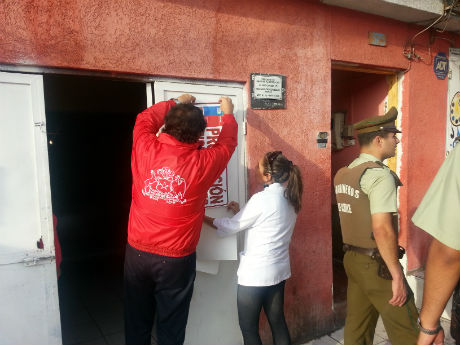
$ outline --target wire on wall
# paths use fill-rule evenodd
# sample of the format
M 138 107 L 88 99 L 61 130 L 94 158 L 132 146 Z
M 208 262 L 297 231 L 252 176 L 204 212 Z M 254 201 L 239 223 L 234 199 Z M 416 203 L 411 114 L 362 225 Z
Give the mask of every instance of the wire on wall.
M 431 35 L 429 41 L 427 45 L 429 59 L 421 56 L 416 50 L 416 46 L 423 46 L 419 44 L 415 44 L 415 39 L 423 33 L 435 26 L 437 24 L 446 23 L 442 29 L 435 30 L 439 32 L 444 32 L 450 19 L 452 15 L 457 15 L 458 10 L 454 9 L 460 4 L 460 0 L 451 0 L 451 4 L 446 3 L 450 0 L 445 0 L 443 2 L 444 8 L 443 13 L 437 18 L 429 25 L 425 28 L 417 33 L 408 40 L 406 42 L 404 46 L 402 54 L 409 60 L 409 67 L 405 72 L 409 71 L 411 67 L 411 62 L 422 62 L 428 65 L 432 65 L 431 45 L 438 36 Z

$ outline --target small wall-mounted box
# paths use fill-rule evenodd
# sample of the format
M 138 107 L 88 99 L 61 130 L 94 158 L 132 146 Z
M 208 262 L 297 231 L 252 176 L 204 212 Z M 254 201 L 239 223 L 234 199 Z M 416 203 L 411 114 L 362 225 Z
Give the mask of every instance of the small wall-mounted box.
M 345 125 L 343 129 L 342 136 L 342 137 L 346 138 L 347 137 L 353 137 L 353 131 L 354 133 L 353 125 Z
M 369 45 L 380 46 L 385 47 L 386 45 L 386 35 L 382 33 L 372 32 L 368 32 L 368 41 Z

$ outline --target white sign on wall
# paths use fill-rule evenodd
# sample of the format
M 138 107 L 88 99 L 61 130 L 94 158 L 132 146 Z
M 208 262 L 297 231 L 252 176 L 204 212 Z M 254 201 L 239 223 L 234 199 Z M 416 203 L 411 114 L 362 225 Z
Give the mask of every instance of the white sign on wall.
M 270 76 L 256 75 L 254 78 L 254 87 L 253 91 L 254 93 L 254 97 L 258 99 L 273 99 L 282 100 L 282 78 L 279 76 Z

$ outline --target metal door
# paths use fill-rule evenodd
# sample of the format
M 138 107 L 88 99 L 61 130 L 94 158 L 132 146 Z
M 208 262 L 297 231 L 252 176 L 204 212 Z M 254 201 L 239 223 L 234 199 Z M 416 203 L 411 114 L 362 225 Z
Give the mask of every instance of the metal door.
M 61 344 L 61 334 L 54 248 L 54 241 L 49 178 L 45 114 L 42 76 L 0 72 L 0 283 L 0 344 Z

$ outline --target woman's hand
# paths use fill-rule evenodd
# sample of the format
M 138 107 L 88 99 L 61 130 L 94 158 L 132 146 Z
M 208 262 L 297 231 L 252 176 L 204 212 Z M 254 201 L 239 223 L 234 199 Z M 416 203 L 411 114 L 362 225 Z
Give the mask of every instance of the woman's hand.
M 214 226 L 213 222 L 215 218 L 214 218 L 204 215 L 203 222 L 208 225 L 214 228 L 214 229 L 218 229 L 216 228 L 218 227 Z
M 234 214 L 238 213 L 240 210 L 240 208 L 238 202 L 232 201 L 227 205 L 227 209 L 231 210 Z

